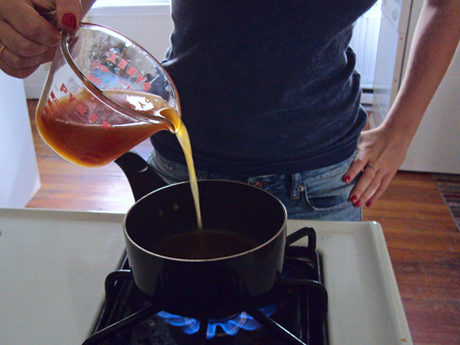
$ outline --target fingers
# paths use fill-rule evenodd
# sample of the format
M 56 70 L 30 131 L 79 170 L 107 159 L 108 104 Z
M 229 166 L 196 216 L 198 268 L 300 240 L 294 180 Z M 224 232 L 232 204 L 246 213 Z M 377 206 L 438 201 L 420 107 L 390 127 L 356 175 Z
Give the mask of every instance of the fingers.
M 0 33 L 6 32 L 6 34 L 0 36 L 0 69 L 12 76 L 19 78 L 24 78 L 31 74 L 43 63 L 51 60 L 54 54 L 56 48 L 55 46 L 47 47 L 23 36 L 8 23 L 0 20 Z
M 388 187 L 395 174 L 386 169 L 380 169 L 368 163 L 363 170 L 360 178 L 356 184 L 350 195 L 350 199 L 357 208 L 363 205 L 367 207 L 371 207 L 382 195 Z
M 51 61 L 54 55 L 55 48 L 50 48 L 46 50 L 42 53 L 36 56 L 24 57 L 17 55 L 9 49 L 0 40 L 0 69 L 4 71 L 8 75 L 18 78 L 25 78 L 31 74 L 44 62 Z
M 27 36 L 25 36 L 9 23 L 4 21 L 0 21 L 0 35 L 2 43 L 6 46 L 9 51 L 14 54 L 19 56 L 26 57 L 39 55 L 44 53 L 48 48 L 57 46 L 59 39 L 59 34 L 55 28 L 52 28 L 50 36 L 56 33 L 53 40 L 48 37 L 40 42 L 40 37 L 32 33 L 27 33 Z M 36 29 L 31 28 L 31 31 Z M 47 22 L 46 26 L 50 24 Z
M 80 1 L 72 0 L 56 0 L 56 12 L 58 23 L 59 28 L 65 32 L 70 33 L 74 33 L 77 29 L 82 19 L 82 9 Z
M 360 158 L 359 153 L 358 153 L 349 169 L 344 175 L 343 180 L 348 183 L 354 179 L 365 168 L 367 161 L 368 160 L 362 159 Z
M 344 181 L 348 183 L 355 179 L 360 174 L 361 174 L 350 195 L 350 200 L 356 207 L 360 207 L 365 204 L 366 206 L 370 207 L 373 201 L 377 199 L 377 194 L 375 194 L 379 189 L 382 178 L 381 174 L 375 165 L 369 164 L 369 160 L 363 153 L 358 150 L 357 154 L 352 164 L 348 170 L 344 175 Z
M 373 167 L 366 166 L 363 171 L 361 177 L 355 186 L 351 194 L 350 200 L 354 201 L 355 206 L 359 207 L 363 204 L 366 204 L 366 206 L 369 206 L 369 199 L 379 187 L 380 183 L 379 179 L 377 175 L 377 169 Z
M 51 61 L 54 54 L 55 48 L 50 48 L 39 54 L 40 55 L 26 57 L 16 54 L 7 47 L 4 43 L 0 41 L 0 69 L 4 71 L 8 75 L 18 78 L 25 78 L 31 74 L 44 62 Z
M 16 38 L 19 36 L 23 38 L 16 44 L 21 48 L 26 47 L 27 49 L 29 43 L 24 40 L 31 41 L 46 47 L 51 47 L 55 46 L 59 43 L 60 35 L 59 30 L 51 23 L 39 14 L 34 7 L 27 3 L 19 2 L 17 8 L 11 9 L 10 8 L 2 9 L 3 24 L 0 32 L 2 39 L 7 46 L 14 49 Z M 36 53 L 30 55 L 37 55 Z
M 2 51 L 0 53 L 0 69 L 12 76 L 19 78 L 25 78 L 36 70 L 42 63 L 50 60 L 54 54 L 55 48 L 59 42 L 60 34 L 58 30 L 50 23 L 40 16 L 31 2 L 23 1 L 7 2 L 3 1 L 0 5 L 0 47 Z
M 394 176 L 390 178 L 383 178 L 378 188 L 377 189 L 372 195 L 365 203 L 367 207 L 371 207 L 383 194 L 386 190 L 390 184 L 391 181 Z
M 23 79 L 27 77 L 36 71 L 40 65 L 39 65 L 32 67 L 18 70 L 10 67 L 1 61 L 0 62 L 0 70 L 1 70 L 5 73 L 13 77 Z
M 24 78 L 30 75 L 43 63 L 52 60 L 61 37 L 60 30 L 71 33 L 77 31 L 82 15 L 82 8 L 79 0 L 75 0 L 37 1 L 22 0 L 13 2 L 9 1 L 0 1 L 0 69 L 12 76 L 19 78 Z M 50 17 L 54 10 L 57 22 Z

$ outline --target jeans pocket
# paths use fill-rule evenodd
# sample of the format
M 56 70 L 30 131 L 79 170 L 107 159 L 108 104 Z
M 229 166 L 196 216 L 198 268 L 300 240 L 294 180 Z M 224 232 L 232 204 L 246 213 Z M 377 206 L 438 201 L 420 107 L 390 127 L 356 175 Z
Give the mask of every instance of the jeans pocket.
M 343 207 L 353 206 L 350 200 L 349 202 L 349 196 L 353 186 L 347 186 L 339 189 L 328 190 L 324 191 L 319 195 L 310 194 L 307 192 L 305 192 L 303 201 L 309 208 L 315 211 L 334 211 Z
M 308 208 L 314 211 L 332 212 L 345 207 L 353 206 L 349 199 L 350 194 L 354 186 L 356 180 L 349 183 L 343 182 L 343 176 L 351 164 L 353 157 L 351 157 L 343 162 L 324 169 L 319 169 L 306 174 L 306 176 L 302 178 L 302 184 L 304 188 L 303 201 Z

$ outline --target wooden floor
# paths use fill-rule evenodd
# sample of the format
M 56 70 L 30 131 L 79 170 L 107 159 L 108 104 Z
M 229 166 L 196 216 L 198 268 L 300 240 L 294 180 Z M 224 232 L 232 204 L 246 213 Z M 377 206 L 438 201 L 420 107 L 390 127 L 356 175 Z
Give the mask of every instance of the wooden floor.
M 372 208 L 364 210 L 364 220 L 375 220 L 382 225 L 414 343 L 418 345 L 451 345 L 460 344 L 460 235 L 441 196 L 429 174 L 399 172 L 386 193 Z M 126 212 L 134 201 L 127 181 L 120 169 L 114 163 L 102 168 L 80 168 L 63 161 L 50 151 L 37 135 L 33 115 L 31 118 L 42 186 L 27 206 L 35 208 L 44 208 L 78 210 L 94 210 L 120 212 Z M 145 142 L 137 147 L 137 151 L 144 157 L 149 156 L 150 144 Z M 29 101 L 29 108 L 32 115 L 36 105 L 36 101 Z M 375 345 L 373 344 L 355 344 L 359 345 Z M 379 345 L 395 345 L 393 344 L 375 344 Z

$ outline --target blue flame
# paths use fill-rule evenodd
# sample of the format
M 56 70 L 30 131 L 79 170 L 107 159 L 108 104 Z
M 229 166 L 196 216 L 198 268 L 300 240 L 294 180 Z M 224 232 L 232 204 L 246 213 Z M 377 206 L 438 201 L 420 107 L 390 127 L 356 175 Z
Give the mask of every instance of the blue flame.
M 209 339 L 215 336 L 218 326 L 227 334 L 231 336 L 235 335 L 242 329 L 249 331 L 254 331 L 261 327 L 262 325 L 245 312 L 242 313 L 232 318 L 221 320 L 210 320 L 208 324 L 207 333 L 207 338 Z M 157 315 L 164 319 L 164 321 L 173 326 L 180 327 L 184 333 L 191 335 L 199 331 L 200 325 L 200 321 L 196 319 L 184 317 L 161 311 Z M 266 315 L 270 316 L 279 308 L 275 305 L 271 306 L 259 309 Z

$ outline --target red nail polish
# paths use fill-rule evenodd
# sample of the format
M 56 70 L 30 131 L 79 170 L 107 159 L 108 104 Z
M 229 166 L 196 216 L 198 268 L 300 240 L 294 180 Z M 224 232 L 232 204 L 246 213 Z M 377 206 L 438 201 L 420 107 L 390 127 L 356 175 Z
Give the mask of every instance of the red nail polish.
M 75 29 L 76 29 L 76 17 L 72 14 L 65 14 L 62 18 L 62 24 L 70 28 Z
M 351 181 L 351 177 L 347 175 L 348 176 L 346 176 L 343 178 L 344 182 L 349 183 Z
M 350 199 L 353 204 L 355 204 L 357 201 L 358 200 L 357 196 L 353 195 L 355 196 L 352 196 Z
M 361 201 L 358 201 L 354 206 L 358 208 L 359 207 L 361 207 L 361 203 L 362 205 Z
M 372 206 L 372 203 L 371 202 L 367 202 L 366 204 L 366 208 L 367 206 L 368 208 Z

